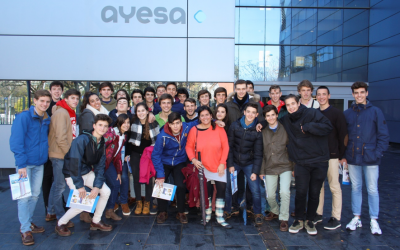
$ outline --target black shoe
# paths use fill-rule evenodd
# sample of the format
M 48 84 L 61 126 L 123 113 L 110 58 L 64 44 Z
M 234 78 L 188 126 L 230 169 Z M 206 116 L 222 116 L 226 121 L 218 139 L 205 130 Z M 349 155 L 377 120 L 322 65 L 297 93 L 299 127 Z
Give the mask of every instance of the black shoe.
M 322 215 L 316 214 L 316 215 L 313 221 L 315 225 L 316 224 L 319 223 L 323 221 L 323 219 Z
M 330 230 L 334 230 L 340 227 L 341 227 L 341 223 L 336 218 L 332 217 L 330 219 L 324 227 L 324 229 Z

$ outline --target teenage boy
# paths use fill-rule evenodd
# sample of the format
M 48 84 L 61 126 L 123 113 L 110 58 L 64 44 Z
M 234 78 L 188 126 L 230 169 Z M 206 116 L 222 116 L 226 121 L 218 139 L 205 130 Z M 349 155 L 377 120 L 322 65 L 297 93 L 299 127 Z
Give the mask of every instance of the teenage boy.
M 112 99 L 112 95 L 114 92 L 114 88 L 111 82 L 102 82 L 104 83 L 100 84 L 99 91 L 101 95 L 101 99 L 100 100 L 102 105 L 109 111 L 113 110 L 114 109 L 117 102 L 113 97 Z
M 254 83 L 252 81 L 248 80 L 246 80 L 247 92 L 248 93 L 253 97 L 251 98 L 255 98 L 259 103 L 262 109 L 264 107 L 264 103 L 261 101 L 261 97 L 260 95 L 255 93 L 254 87 Z
M 183 104 L 181 103 L 178 97 L 176 97 L 177 93 L 177 86 L 175 82 L 168 82 L 166 86 L 166 93 L 170 95 L 173 99 L 172 105 L 172 109 L 171 107 L 172 112 L 177 112 L 181 114 L 183 117 L 185 114 L 185 112 Z M 155 115 L 161 112 L 160 101 L 157 102 L 159 103 L 155 103 L 153 113 Z M 159 98 L 161 97 L 159 96 L 158 96 Z
M 188 97 L 189 99 L 189 94 L 187 90 L 185 89 L 187 88 L 180 88 L 177 90 L 177 94 L 179 101 L 180 99 L 180 103 L 184 104 L 184 102 Z
M 10 149 L 14 154 L 16 168 L 18 175 L 22 178 L 28 177 L 31 185 L 31 197 L 23 198 L 18 200 L 18 217 L 21 225 L 20 230 L 23 245 L 34 245 L 34 239 L 31 233 L 41 233 L 45 231 L 44 227 L 39 227 L 32 223 L 35 209 L 40 194 L 43 177 L 43 165 L 48 159 L 48 135 L 50 118 L 46 112 L 51 102 L 51 94 L 46 90 L 37 90 L 34 95 L 34 102 L 35 106 L 31 106 L 29 110 L 24 111 L 17 115 L 13 123 L 11 130 L 11 135 L 9 141 Z
M 238 173 L 241 169 L 244 172 L 252 194 L 253 204 L 253 210 L 255 214 L 255 221 L 257 225 L 261 225 L 263 221 L 263 216 L 261 212 L 261 205 L 260 182 L 259 175 L 263 157 L 263 153 L 262 149 L 263 145 L 263 141 L 262 134 L 256 131 L 257 120 L 259 104 L 255 103 L 248 103 L 244 111 L 244 116 L 231 124 L 228 132 L 229 148 L 230 148 L 227 163 L 230 173 L 234 173 L 235 169 Z M 230 180 L 227 184 L 229 190 L 231 189 Z M 226 212 L 230 213 L 229 205 Z M 230 197 L 226 197 L 226 199 L 231 199 L 231 195 Z
M 131 112 L 133 114 L 135 114 L 135 108 L 137 104 L 143 102 L 144 96 L 142 90 L 138 89 L 134 89 L 131 94 L 132 103 Z
M 344 158 L 341 160 L 348 163 L 349 174 L 352 186 L 352 211 L 355 217 L 347 224 L 346 228 L 350 230 L 355 230 L 359 227 L 362 227 L 361 218 L 362 196 L 362 172 L 364 172 L 368 195 L 369 213 L 371 220 L 370 225 L 371 233 L 380 235 L 382 232 L 377 221 L 379 214 L 379 198 L 378 187 L 379 167 L 384 151 L 387 150 L 389 142 L 389 135 L 387 123 L 381 110 L 371 104 L 367 98 L 368 94 L 368 85 L 363 82 L 355 82 L 351 87 L 353 96 L 355 100 L 349 109 L 344 112 L 347 124 L 348 137 L 348 142 Z
M 204 90 L 204 89 L 199 91 L 197 97 L 198 97 L 199 105 L 198 110 L 201 106 L 205 106 L 210 107 L 210 104 L 211 94 L 208 90 Z
M 197 108 L 196 102 L 193 98 L 189 98 L 184 101 L 184 108 L 186 112 L 186 114 L 184 117 L 185 121 L 187 122 L 191 122 L 198 119 L 198 113 L 196 112 Z
M 145 103 L 146 101 L 146 105 L 147 105 L 150 112 L 154 109 L 155 91 L 153 87 L 146 87 L 143 92 L 144 98 Z
M 155 119 L 158 123 L 160 128 L 165 125 L 168 120 L 168 116 L 174 111 L 170 109 L 173 108 L 172 102 L 173 104 L 173 97 L 169 94 L 163 94 L 159 99 L 159 105 L 161 108 L 161 112 L 159 112 L 156 116 L 155 114 Z M 181 120 L 184 122 L 186 120 L 182 117 L 184 116 L 181 116 Z
M 308 108 L 315 108 L 315 109 L 319 108 L 319 103 L 312 98 L 313 88 L 314 90 L 313 84 L 308 80 L 304 80 L 300 82 L 297 87 L 298 92 L 301 97 L 300 100 L 301 104 L 305 105 Z
M 269 89 L 269 97 L 271 98 L 267 103 L 267 105 L 273 105 L 277 108 L 278 114 L 278 119 L 279 119 L 288 113 L 284 102 L 280 99 L 282 95 L 282 93 L 281 89 L 279 85 L 271 85 Z
M 318 101 L 320 105 L 319 109 L 330 121 L 333 127 L 333 129 L 328 138 L 330 157 L 327 177 L 332 196 L 332 209 L 330 221 L 323 227 L 328 230 L 333 230 L 339 228 L 341 225 L 340 221 L 341 217 L 342 203 L 342 195 L 341 186 L 339 180 L 339 171 L 338 164 L 341 163 L 345 152 L 345 138 L 347 134 L 347 127 L 345 118 L 343 112 L 329 104 L 330 92 L 326 86 L 319 86 L 316 91 Z M 322 222 L 323 209 L 324 205 L 324 185 L 323 183 L 321 190 L 317 212 L 314 221 L 315 224 Z
M 129 102 L 127 98 L 123 97 L 122 97 L 118 99 L 116 105 L 116 109 L 113 109 L 109 114 L 109 115 L 112 120 L 112 122 L 110 126 L 113 127 L 116 122 L 119 115 L 122 114 L 127 114 L 130 119 L 132 118 L 132 115 L 130 110 L 129 109 Z
M 76 137 L 76 116 L 75 109 L 79 103 L 80 93 L 77 89 L 69 89 L 64 95 L 64 99 L 58 102 L 53 108 L 53 114 L 50 125 L 48 138 L 49 146 L 48 151 L 49 157 L 52 163 L 54 179 L 50 192 L 48 209 L 46 217 L 46 221 L 50 221 L 59 219 L 63 216 L 65 212 L 63 204 L 63 193 L 65 189 L 65 178 L 63 173 L 64 159 L 65 154 L 69 151 L 72 142 Z M 73 226 L 73 222 L 69 222 L 69 227 Z
M 64 87 L 62 82 L 60 81 L 54 81 L 50 84 L 49 89 L 49 91 L 51 95 L 52 99 L 49 107 L 46 111 L 49 116 L 51 117 L 52 115 L 52 109 L 55 104 L 62 99 L 61 98 L 61 97 L 63 93 L 63 89 Z
M 176 218 L 182 223 L 187 223 L 188 221 L 185 213 L 185 200 L 186 186 L 183 182 L 185 178 L 181 170 L 187 165 L 187 157 L 185 149 L 188 135 L 191 128 L 199 123 L 197 121 L 189 123 L 182 122 L 180 113 L 173 112 L 168 115 L 168 121 L 158 136 L 151 156 L 156 172 L 156 185 L 163 185 L 164 181 L 171 175 L 173 176 L 174 183 L 177 187 L 176 193 L 178 213 L 177 213 Z M 168 201 L 161 199 L 157 199 L 159 213 L 157 217 L 157 223 L 164 223 L 168 216 L 167 211 Z M 162 103 L 163 97 L 168 94 L 163 94 L 160 99 Z
M 100 193 L 100 197 L 96 206 L 95 212 L 91 223 L 90 230 L 112 231 L 112 226 L 108 225 L 101 221 L 101 217 L 104 211 L 107 202 L 111 192 L 109 188 L 105 183 L 104 171 L 106 158 L 105 151 L 105 142 L 103 136 L 108 130 L 109 125 L 112 121 L 109 116 L 102 114 L 97 114 L 93 126 L 93 130 L 88 131 L 84 130 L 82 134 L 72 141 L 71 147 L 65 157 L 63 172 L 65 176 L 67 184 L 71 190 L 78 190 L 80 198 L 86 198 L 86 187 L 91 189 L 88 199 L 95 199 Z M 67 226 L 68 222 L 84 210 L 76 208 L 70 208 L 58 221 L 55 230 L 58 235 L 63 236 L 70 236 L 71 232 Z
M 158 102 L 158 98 L 167 92 L 167 88 L 163 85 L 158 85 L 156 90 L 157 98 L 155 99 L 154 100 L 155 103 Z
M 222 87 L 218 87 L 214 92 L 214 96 L 215 104 L 212 108 L 211 106 L 212 111 L 214 112 L 215 109 L 218 105 L 219 104 L 225 103 L 227 98 L 227 91 L 226 89 Z

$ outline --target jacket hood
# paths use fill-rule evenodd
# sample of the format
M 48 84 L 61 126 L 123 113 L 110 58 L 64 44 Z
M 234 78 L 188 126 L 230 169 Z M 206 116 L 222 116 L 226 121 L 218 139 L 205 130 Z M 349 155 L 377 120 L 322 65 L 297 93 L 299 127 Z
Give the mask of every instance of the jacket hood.
M 296 112 L 292 113 L 290 113 L 288 114 L 291 121 L 297 121 L 302 115 L 307 108 L 307 107 L 301 104 L 299 108 Z
M 354 101 L 352 102 L 351 107 L 353 110 L 358 112 L 363 109 L 367 109 L 368 108 L 373 107 L 373 106 L 369 100 L 367 98 L 367 103 L 365 104 L 356 104 L 356 102 Z
M 173 135 L 172 131 L 169 126 L 169 123 L 168 122 L 164 125 L 164 129 L 165 133 L 173 137 L 175 136 Z M 183 127 L 183 123 L 182 126 L 180 130 L 179 134 L 182 134 Z
M 258 94 L 252 93 L 248 93 L 250 98 L 251 100 L 252 98 L 255 102 L 259 102 L 261 99 L 260 95 Z M 227 102 L 232 101 L 233 101 L 234 96 L 236 93 L 234 92 L 230 92 L 232 93 L 229 93 L 227 98 Z
M 90 129 L 92 130 L 83 130 L 83 133 L 81 134 L 84 134 L 90 138 L 97 144 L 97 138 L 92 134 L 94 130 L 95 129 Z M 100 144 L 104 143 L 104 137 L 102 137 L 100 141 Z

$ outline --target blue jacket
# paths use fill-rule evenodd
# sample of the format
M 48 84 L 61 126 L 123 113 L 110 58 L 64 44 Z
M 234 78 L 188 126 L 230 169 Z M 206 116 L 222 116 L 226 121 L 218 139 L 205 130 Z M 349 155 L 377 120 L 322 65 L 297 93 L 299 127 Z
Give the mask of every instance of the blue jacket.
M 17 115 L 13 123 L 11 130 L 11 135 L 9 141 L 10 149 L 14 154 L 15 160 L 15 164 L 19 169 L 24 168 L 28 165 L 41 165 L 47 162 L 48 158 L 48 141 L 49 125 L 51 119 L 45 111 L 43 120 L 41 123 L 39 116 L 34 111 L 35 107 L 31 106 L 29 110 L 24 111 Z
M 156 171 L 156 178 L 165 178 L 164 169 L 164 165 L 175 166 L 179 164 L 187 161 L 187 157 L 185 147 L 186 147 L 187 139 L 190 129 L 195 126 L 199 124 L 197 120 L 189 123 L 182 122 L 181 139 L 179 143 L 173 136 L 168 134 L 163 128 L 157 138 L 151 158 L 152 158 L 153 164 Z
M 343 112 L 344 113 L 346 120 L 349 139 L 345 153 L 345 157 L 348 163 L 349 164 L 362 166 L 375 165 L 379 165 L 384 151 L 388 148 L 389 140 L 389 134 L 387 124 L 383 114 L 381 110 L 373 105 L 368 101 L 366 105 L 353 103 L 350 108 Z
M 172 104 L 172 106 L 171 110 L 180 114 L 183 116 L 187 115 L 184 109 L 184 105 L 183 104 L 179 102 L 179 98 L 178 100 L 174 100 L 176 101 Z M 157 101 L 154 105 L 153 114 L 155 115 L 161 112 L 162 110 L 158 102 Z

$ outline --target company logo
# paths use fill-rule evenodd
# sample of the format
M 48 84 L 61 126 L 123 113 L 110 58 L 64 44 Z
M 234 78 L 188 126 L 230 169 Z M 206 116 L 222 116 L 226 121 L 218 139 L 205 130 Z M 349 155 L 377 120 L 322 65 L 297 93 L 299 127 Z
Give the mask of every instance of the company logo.
M 136 7 L 131 7 L 129 13 L 126 13 L 123 6 L 119 6 L 117 11 L 117 8 L 112 6 L 107 6 L 102 9 L 101 14 L 102 21 L 107 23 L 110 22 L 117 23 L 119 17 L 124 19 L 125 23 L 129 23 L 131 18 L 132 18 L 136 15 L 137 20 L 141 23 L 145 24 L 150 23 L 152 19 L 158 24 L 164 24 L 169 21 L 173 24 L 186 24 L 186 12 L 181 8 L 177 7 L 173 8 L 169 11 L 164 7 L 156 7 L 153 11 L 148 7 L 141 7 L 136 10 Z
M 205 21 L 206 17 L 205 13 L 201 10 L 199 10 L 199 11 L 195 13 L 194 18 L 198 23 L 201 23 Z

